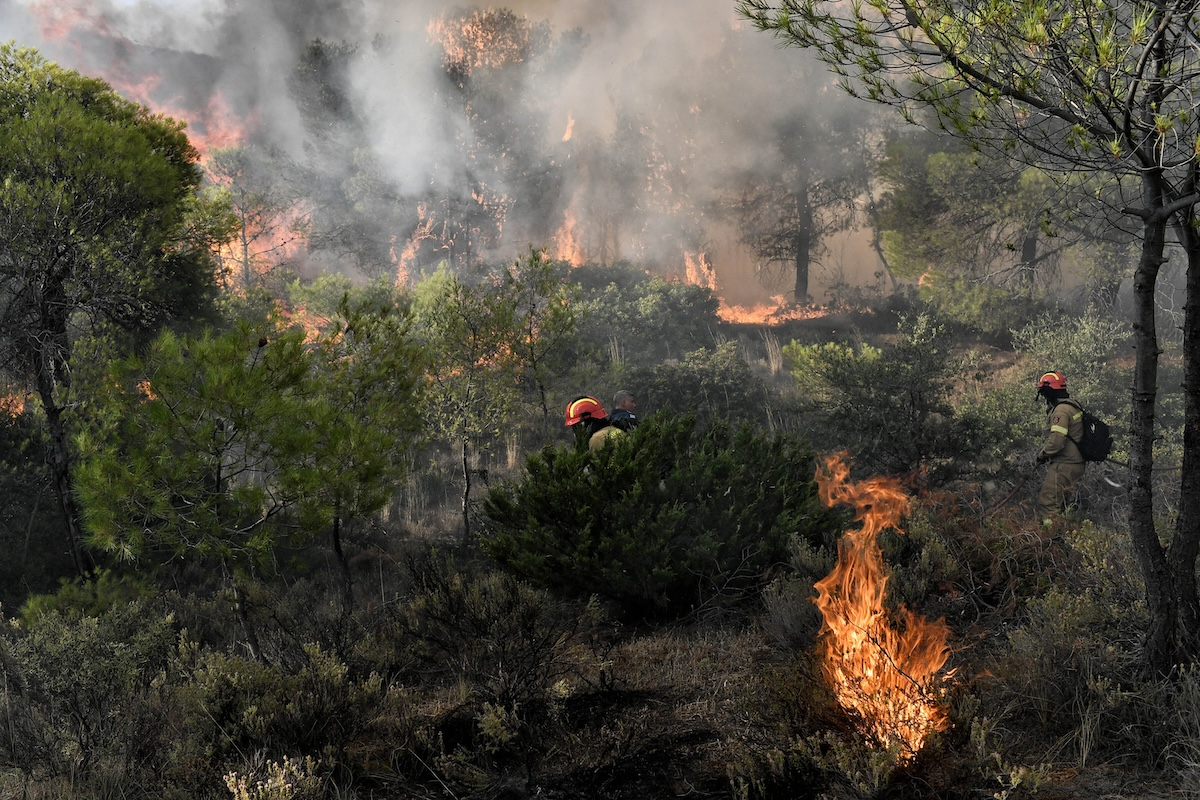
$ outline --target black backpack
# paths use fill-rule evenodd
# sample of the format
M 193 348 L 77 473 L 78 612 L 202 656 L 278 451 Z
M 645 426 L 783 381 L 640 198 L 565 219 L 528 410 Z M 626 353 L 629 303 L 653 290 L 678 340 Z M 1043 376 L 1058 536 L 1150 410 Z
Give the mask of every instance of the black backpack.
M 1100 462 L 1107 460 L 1112 450 L 1113 440 L 1109 426 L 1102 420 L 1072 401 L 1065 400 L 1081 410 L 1082 414 L 1083 433 L 1079 442 L 1073 439 L 1085 461 Z

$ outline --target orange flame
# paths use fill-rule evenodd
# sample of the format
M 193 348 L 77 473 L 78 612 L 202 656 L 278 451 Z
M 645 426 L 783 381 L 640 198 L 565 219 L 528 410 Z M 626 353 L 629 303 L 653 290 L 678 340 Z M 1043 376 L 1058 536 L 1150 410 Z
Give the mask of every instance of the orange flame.
M 443 47 L 445 63 L 467 76 L 482 68 L 496 69 L 510 63 L 518 63 L 524 60 L 529 44 L 529 26 L 524 17 L 517 17 L 511 13 L 489 9 L 478 10 L 467 16 L 455 19 L 445 15 L 430 22 L 427 27 L 428 38 Z
M 130 72 L 125 56 L 134 45 L 112 29 L 103 13 L 96 13 L 85 0 L 40 0 L 30 7 L 38 19 L 42 37 L 48 40 L 70 42 L 75 31 L 85 31 L 111 40 L 116 46 L 113 61 L 92 70 L 124 97 L 148 108 L 152 111 L 187 123 L 187 137 L 203 159 L 212 150 L 236 145 L 247 139 L 247 130 L 257 122 L 256 118 L 240 119 L 231 111 L 225 98 L 217 90 L 203 102 L 203 106 L 180 107 L 178 97 L 164 103 L 160 98 L 163 93 L 162 77 L 154 74 L 135 75 Z
M 820 635 L 824 675 L 842 706 L 856 716 L 869 734 L 886 747 L 898 746 L 902 761 L 914 757 L 929 735 L 946 727 L 948 720 L 944 709 L 937 701 L 935 679 L 948 658 L 948 628 L 942 619 L 933 623 L 901 606 L 898 611 L 899 624 L 894 626 L 883 604 L 888 576 L 876 538 L 883 529 L 896 528 L 910 501 L 895 478 L 879 477 L 856 483 L 848 482 L 849 468 L 841 455 L 828 456 L 817 475 L 821 498 L 826 505 L 847 504 L 854 505 L 861 528 L 846 531 L 838 545 L 838 562 L 830 574 L 815 584 L 819 596 L 814 600 L 824 619 Z
M 573 266 L 580 266 L 586 261 L 585 256 L 576 235 L 576 218 L 572 211 L 568 210 L 564 214 L 564 220 L 558 231 L 553 237 L 554 247 L 554 259 L 560 261 L 564 261 Z
M 696 255 L 687 251 L 684 256 L 687 283 L 691 285 L 706 287 L 715 293 L 717 292 L 717 282 L 715 270 L 709 261 L 706 252 Z
M 572 137 L 573 128 L 576 120 L 568 113 L 567 125 L 561 141 L 565 142 L 569 141 Z

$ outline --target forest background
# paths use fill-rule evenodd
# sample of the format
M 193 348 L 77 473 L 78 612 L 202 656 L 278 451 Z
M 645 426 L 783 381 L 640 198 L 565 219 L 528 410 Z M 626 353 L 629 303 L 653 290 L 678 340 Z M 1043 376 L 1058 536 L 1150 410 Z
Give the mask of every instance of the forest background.
M 1130 536 L 1129 420 L 1134 372 L 1131 281 L 1142 238 L 1110 195 L 1041 167 L 879 115 L 839 97 L 820 68 L 799 58 L 786 75 L 812 89 L 813 105 L 785 108 L 713 162 L 705 99 L 680 91 L 689 127 L 650 125 L 651 109 L 627 107 L 607 137 L 579 143 L 541 112 L 528 88 L 588 60 L 588 34 L 508 10 L 467 10 L 430 16 L 420 39 L 438 67 L 426 84 L 442 146 L 427 162 L 458 165 L 436 181 L 402 174 L 380 159 L 361 69 L 408 53 L 393 40 L 300 39 L 280 85 L 298 114 L 290 149 L 250 128 L 228 148 L 143 102 L 11 43 L 2 55 L 4 429 L 3 702 L 0 792 L 12 797 L 721 796 L 1187 796 L 1200 770 L 1200 702 L 1185 647 L 1167 670 L 1147 655 L 1147 584 Z M 819 502 L 824 455 L 845 451 L 856 481 L 899 475 L 911 504 L 878 538 L 887 575 L 881 615 L 903 632 L 917 613 L 946 625 L 949 660 L 918 698 L 940 718 L 913 741 L 846 702 L 829 680 L 827 621 L 813 601 L 855 513 Z M 1064 371 L 1075 396 L 1116 425 L 1114 462 L 1090 467 L 1073 508 L 1048 537 L 1032 517 L 1043 416 L 1032 383 L 1046 369 Z M 1166 531 L 1177 517 L 1185 440 L 1184 247 L 1169 242 L 1152 295 L 1160 328 L 1152 508 Z M 621 387 L 635 391 L 644 421 L 628 439 L 597 455 L 577 452 L 558 414 L 584 392 L 606 401 Z M 696 87 L 763 51 L 781 57 L 763 36 L 725 38 Z M 848 233 L 878 273 L 866 281 L 845 279 Z

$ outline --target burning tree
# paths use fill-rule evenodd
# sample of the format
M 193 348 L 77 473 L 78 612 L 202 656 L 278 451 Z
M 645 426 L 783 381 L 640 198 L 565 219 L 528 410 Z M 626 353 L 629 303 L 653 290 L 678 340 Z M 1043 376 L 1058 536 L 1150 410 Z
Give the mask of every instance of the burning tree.
M 910 502 L 896 478 L 877 477 L 857 483 L 848 482 L 849 466 L 839 455 L 826 458 L 817 478 L 822 501 L 827 505 L 852 504 L 862 528 L 846 531 L 838 546 L 838 561 L 832 572 L 814 585 L 819 593 L 815 601 L 824 620 L 820 635 L 824 674 L 842 706 L 856 717 L 869 735 L 885 746 L 898 748 L 902 760 L 914 757 L 930 734 L 943 729 L 948 721 L 935 693 L 937 674 L 948 658 L 948 629 L 943 621 L 930 622 L 902 606 L 897 612 L 898 624 L 894 623 L 884 603 L 888 576 L 876 538 L 884 530 L 897 527 Z

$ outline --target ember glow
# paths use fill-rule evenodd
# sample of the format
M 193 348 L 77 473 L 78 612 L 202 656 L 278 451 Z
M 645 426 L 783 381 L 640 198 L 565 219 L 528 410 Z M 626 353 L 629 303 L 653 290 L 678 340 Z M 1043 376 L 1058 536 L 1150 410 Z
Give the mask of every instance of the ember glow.
M 937 696 L 938 673 L 948 660 L 948 629 L 943 620 L 931 622 L 901 606 L 894 621 L 883 604 L 888 576 L 876 538 L 886 528 L 896 529 L 910 502 L 896 478 L 873 478 L 857 483 L 849 483 L 849 466 L 841 455 L 827 457 L 817 474 L 821 499 L 826 505 L 845 504 L 855 507 L 860 528 L 846 531 L 839 543 L 837 564 L 831 573 L 814 585 L 819 594 L 815 601 L 824 619 L 819 641 L 825 678 L 843 707 L 858 719 L 866 732 L 884 746 L 898 748 L 902 761 L 913 758 L 931 734 L 945 728 L 948 717 Z
M 494 68 L 523 61 L 530 43 L 528 28 L 514 23 L 518 18 L 511 12 L 489 10 L 475 11 L 465 18 L 443 16 L 431 21 L 427 29 L 430 39 L 438 43 L 444 50 L 445 63 L 457 69 L 465 76 L 470 76 L 474 71 L 484 68 Z

